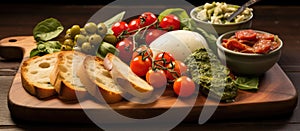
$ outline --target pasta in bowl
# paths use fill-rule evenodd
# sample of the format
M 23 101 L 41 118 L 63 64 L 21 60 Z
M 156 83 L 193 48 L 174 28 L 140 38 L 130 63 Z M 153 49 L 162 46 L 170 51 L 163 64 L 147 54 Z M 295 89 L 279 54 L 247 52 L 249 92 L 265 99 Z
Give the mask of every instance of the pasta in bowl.
M 220 35 L 224 33 L 229 31 L 243 29 L 247 29 L 252 27 L 253 9 L 251 8 L 247 8 L 241 13 L 237 16 L 231 21 L 227 21 L 227 18 L 237 10 L 240 6 L 238 5 L 228 4 L 224 2 L 214 2 L 210 3 L 205 3 L 204 5 L 193 8 L 190 13 L 191 18 L 193 19 L 200 28 L 202 28 L 208 32 L 213 34 Z

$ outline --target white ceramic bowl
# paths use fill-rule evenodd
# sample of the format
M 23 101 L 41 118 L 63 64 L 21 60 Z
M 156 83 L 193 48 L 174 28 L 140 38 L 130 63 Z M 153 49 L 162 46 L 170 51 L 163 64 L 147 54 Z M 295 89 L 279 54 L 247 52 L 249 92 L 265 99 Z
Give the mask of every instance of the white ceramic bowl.
M 199 6 L 192 9 L 190 13 L 191 18 L 196 22 L 197 26 L 203 29 L 209 33 L 215 34 L 216 35 L 220 35 L 226 32 L 232 31 L 235 30 L 243 29 L 247 29 L 252 27 L 252 23 L 253 13 L 252 11 L 251 14 L 249 18 L 243 21 L 237 23 L 221 24 L 215 24 L 205 21 L 201 20 L 196 17 L 197 11 L 199 11 L 199 9 L 203 8 L 203 4 L 202 6 Z M 229 3 L 228 5 L 230 5 Z

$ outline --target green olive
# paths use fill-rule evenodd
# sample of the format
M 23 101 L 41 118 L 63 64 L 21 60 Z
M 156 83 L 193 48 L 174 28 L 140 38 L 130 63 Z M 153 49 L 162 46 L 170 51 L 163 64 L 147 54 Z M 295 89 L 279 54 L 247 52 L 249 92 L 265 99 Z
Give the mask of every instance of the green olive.
M 109 43 L 113 45 L 116 45 L 117 41 L 118 41 L 116 36 L 112 34 L 109 34 L 105 35 L 105 36 L 103 40 L 104 41 Z
M 71 35 L 72 34 L 68 33 L 63 37 L 66 39 L 72 39 Z
M 64 45 L 73 46 L 74 44 L 73 40 L 71 39 L 68 39 L 64 40 L 63 46 Z
M 83 43 L 88 41 L 88 38 L 85 36 L 81 34 L 79 34 L 75 36 L 74 40 L 78 46 L 81 46 Z
M 80 34 L 83 35 L 87 35 L 87 33 L 85 29 L 83 28 L 80 29 Z
M 61 45 L 61 50 L 64 51 L 66 50 L 66 45 Z
M 97 29 L 98 32 L 97 33 L 102 36 L 104 36 L 107 32 L 107 26 L 103 23 L 102 22 L 97 25 L 98 31 Z
M 82 51 L 87 53 L 91 51 L 92 49 L 92 47 L 90 43 L 88 42 L 84 42 L 81 47 L 81 49 Z
M 68 30 L 67 28 L 66 34 L 71 34 L 71 28 L 69 28 Z
M 78 25 L 73 25 L 70 30 L 71 37 L 73 38 L 78 34 L 80 33 L 80 26 Z
M 61 48 L 62 51 L 65 51 L 72 50 L 72 47 L 67 45 L 62 45 Z
M 89 42 L 93 45 L 99 45 L 102 41 L 102 37 L 101 36 L 97 34 L 94 34 L 89 37 Z
M 67 45 L 66 48 L 66 50 L 72 50 L 74 48 L 71 46 Z
M 85 24 L 84 28 L 88 34 L 93 34 L 97 32 L 97 25 L 96 24 L 92 22 L 89 22 Z

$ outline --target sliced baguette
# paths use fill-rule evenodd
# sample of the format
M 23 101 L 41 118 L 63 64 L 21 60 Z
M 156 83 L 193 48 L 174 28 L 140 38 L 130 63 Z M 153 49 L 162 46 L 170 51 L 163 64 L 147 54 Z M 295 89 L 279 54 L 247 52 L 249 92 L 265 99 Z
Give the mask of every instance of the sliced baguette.
M 54 87 L 50 82 L 50 73 L 54 67 L 55 64 L 57 60 L 57 55 L 60 53 L 51 53 L 53 54 L 49 54 L 42 56 L 36 56 L 28 59 L 23 62 L 21 66 L 21 78 L 22 84 L 25 90 L 29 92 L 31 95 L 35 96 L 40 99 L 47 98 L 56 95 L 56 92 Z
M 146 98 L 150 97 L 152 93 L 154 88 L 150 85 L 143 79 L 138 76 L 133 72 L 132 71 L 129 66 L 116 56 L 110 53 L 108 53 L 104 59 L 104 65 L 106 69 L 110 70 L 110 75 L 111 73 L 112 77 L 116 82 L 122 89 L 123 93 L 125 91 L 134 96 L 140 98 Z
M 84 85 L 81 82 L 79 78 L 76 73 L 86 56 L 85 54 L 75 51 L 61 51 L 58 55 L 56 64 L 55 65 L 50 75 L 50 82 L 53 86 L 54 84 L 55 89 L 58 94 L 59 98 L 63 100 L 76 100 L 80 99 L 84 97 L 88 94 L 86 89 Z
M 119 87 L 114 81 L 111 76 L 108 70 L 106 70 L 103 64 L 103 59 L 100 58 L 95 56 L 87 56 L 83 62 L 83 63 L 77 73 L 81 81 L 86 87 L 87 91 L 98 100 L 101 102 L 111 103 L 115 103 L 121 101 L 123 98 L 121 94 L 122 92 Z

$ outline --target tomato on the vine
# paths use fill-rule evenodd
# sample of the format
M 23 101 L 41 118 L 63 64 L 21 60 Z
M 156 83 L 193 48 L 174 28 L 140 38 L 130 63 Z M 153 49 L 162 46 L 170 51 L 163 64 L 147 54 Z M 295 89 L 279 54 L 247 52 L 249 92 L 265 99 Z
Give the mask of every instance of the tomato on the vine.
M 156 70 L 150 69 L 146 74 L 146 81 L 155 88 L 161 88 L 166 86 L 167 85 L 167 81 L 166 76 L 163 70 Z
M 155 65 L 159 64 L 158 65 L 166 67 L 168 64 L 174 61 L 175 61 L 175 59 L 173 55 L 168 52 L 161 52 L 157 54 L 154 60 L 155 60 Z
M 154 24 L 156 21 L 157 23 L 157 17 L 151 12 L 146 12 L 142 13 L 139 17 L 139 18 L 141 21 L 142 28 L 143 27 L 148 26 Z
M 146 74 L 152 66 L 152 59 L 151 61 L 150 57 L 145 57 L 141 55 L 139 55 L 135 57 L 131 60 L 130 65 L 131 70 L 137 75 L 141 77 L 145 76 Z
M 186 74 L 187 72 L 187 66 L 182 61 L 176 60 L 168 64 L 167 68 L 169 69 L 164 71 L 166 72 L 165 73 L 168 80 L 175 80 L 175 79 L 180 77 L 181 76 Z
M 137 56 L 140 55 L 147 56 L 152 58 L 153 57 L 153 53 L 151 49 L 145 45 L 142 45 L 140 46 L 133 52 L 132 59 Z
M 113 24 L 111 28 L 114 33 L 115 36 L 118 37 L 125 32 L 128 31 L 128 24 L 126 22 L 122 21 L 118 22 L 115 22 L 117 23 Z
M 176 30 L 180 29 L 180 19 L 176 16 L 172 14 L 171 14 L 164 16 L 159 24 L 160 27 L 165 30 Z
M 145 39 L 146 44 L 149 45 L 150 45 L 150 43 L 160 36 L 164 34 L 165 32 L 166 34 L 166 31 L 157 29 L 149 29 L 146 34 Z
M 124 39 L 118 42 L 116 46 L 116 47 L 119 51 L 119 58 L 125 62 L 125 63 L 129 63 L 132 57 L 133 51 L 133 46 L 134 46 L 132 41 L 128 38 L 124 38 Z
M 139 29 L 141 25 L 141 23 L 140 19 L 136 18 L 138 19 L 134 19 L 129 22 L 128 27 L 128 31 L 129 33 L 133 33 Z
M 190 78 L 186 76 L 182 76 L 175 80 L 175 82 L 173 84 L 173 89 L 176 94 L 180 97 L 188 97 L 192 95 L 195 91 L 196 88 L 195 85 L 194 81 Z

